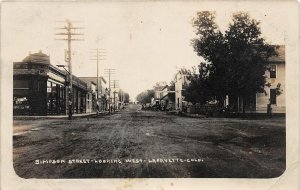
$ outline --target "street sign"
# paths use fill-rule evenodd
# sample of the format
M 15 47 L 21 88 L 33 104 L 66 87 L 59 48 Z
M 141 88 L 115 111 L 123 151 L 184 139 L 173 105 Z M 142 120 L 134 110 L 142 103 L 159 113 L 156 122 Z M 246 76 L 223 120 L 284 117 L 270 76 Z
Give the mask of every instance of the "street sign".
M 69 52 L 66 48 L 65 51 L 65 62 L 69 62 Z

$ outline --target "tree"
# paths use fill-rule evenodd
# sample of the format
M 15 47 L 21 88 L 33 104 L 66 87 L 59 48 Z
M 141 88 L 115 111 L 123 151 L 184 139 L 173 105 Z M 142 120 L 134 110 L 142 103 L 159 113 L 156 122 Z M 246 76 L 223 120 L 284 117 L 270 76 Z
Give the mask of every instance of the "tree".
M 154 89 L 163 87 L 167 85 L 167 82 L 163 81 L 159 82 L 156 82 L 154 86 L 153 87 Z
M 130 97 L 128 93 L 125 92 L 124 97 L 124 103 L 129 103 L 129 101 Z
M 197 38 L 192 40 L 192 44 L 198 55 L 202 57 L 206 62 L 206 67 L 201 67 L 207 74 L 206 78 L 200 75 L 199 77 L 193 77 L 190 88 L 193 89 L 192 86 L 202 88 L 206 87 L 206 90 L 210 92 L 205 94 L 198 92 L 202 100 L 213 98 L 220 101 L 224 100 L 225 96 L 228 95 L 232 97 L 240 97 L 243 102 L 243 111 L 245 111 L 246 101 L 249 97 L 258 92 L 263 92 L 266 85 L 266 79 L 264 75 L 267 68 L 267 62 L 269 57 L 276 55 L 275 47 L 267 44 L 261 36 L 261 33 L 258 21 L 250 18 L 249 14 L 242 12 L 235 13 L 229 27 L 223 34 L 218 28 L 215 22 L 215 14 L 211 12 L 205 11 L 197 13 L 197 18 L 193 20 L 193 25 L 196 29 Z
M 119 89 L 117 93 L 118 97 L 118 98 L 121 102 L 124 96 L 122 95 L 124 95 L 124 91 L 121 89 Z
M 123 102 L 125 103 L 129 103 L 129 94 L 121 89 L 118 91 L 118 96 L 119 100 L 125 101 Z
M 228 85 L 226 79 L 226 73 L 225 71 L 228 65 L 227 62 L 226 57 L 228 54 L 228 43 L 227 45 L 224 35 L 220 31 L 214 20 L 215 20 L 215 13 L 207 11 L 197 12 L 197 18 L 193 20 L 193 25 L 196 29 L 196 33 L 199 37 L 192 40 L 192 44 L 198 56 L 201 56 L 206 61 L 205 65 L 209 65 L 207 73 L 209 74 L 209 79 L 205 82 L 209 83 L 209 88 L 208 90 L 212 93 L 208 93 L 213 97 L 208 98 L 214 98 L 221 101 L 228 93 Z M 204 69 L 204 66 L 199 66 L 199 69 Z M 198 81 L 198 86 L 201 86 L 201 81 Z M 198 79 L 201 80 L 201 77 Z
M 138 101 L 143 104 L 151 103 L 151 100 L 154 96 L 154 90 L 147 90 L 143 92 L 142 92 L 139 94 L 138 94 L 136 98 L 137 100 Z
M 275 47 L 268 44 L 265 41 L 261 36 L 261 32 L 259 26 L 260 22 L 250 18 L 249 14 L 242 12 L 238 12 L 233 15 L 233 20 L 226 32 L 225 37 L 229 46 L 229 53 L 227 57 L 229 61 L 230 74 L 228 71 L 228 82 L 230 85 L 230 93 L 235 95 L 241 98 L 243 103 L 243 112 L 245 112 L 245 107 L 248 101 L 245 101 L 255 94 L 259 92 L 264 92 L 265 86 L 269 84 L 266 83 L 265 71 L 267 70 L 268 61 L 269 57 L 276 55 Z
M 210 69 L 208 64 L 202 63 L 198 66 L 199 71 L 199 75 L 194 72 L 188 72 L 187 78 L 190 82 L 188 85 L 184 85 L 183 97 L 184 96 L 186 101 L 190 102 L 193 104 L 197 103 L 204 104 L 211 99 L 211 96 L 209 90 L 209 83 L 208 79 L 209 75 L 208 74 Z

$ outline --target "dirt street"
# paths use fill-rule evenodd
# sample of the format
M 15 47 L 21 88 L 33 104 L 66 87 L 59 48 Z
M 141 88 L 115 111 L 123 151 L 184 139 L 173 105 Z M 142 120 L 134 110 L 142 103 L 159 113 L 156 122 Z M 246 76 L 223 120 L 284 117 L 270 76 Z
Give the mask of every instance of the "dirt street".
M 102 116 L 98 118 L 80 118 L 70 121 L 65 119 L 23 120 L 14 120 L 13 150 L 15 171 L 20 177 L 27 178 L 135 178 L 177 177 L 182 178 L 190 177 L 263 178 L 278 177 L 285 171 L 285 119 L 280 118 L 253 120 L 238 119 L 208 118 L 203 119 L 182 117 L 169 115 L 164 112 L 142 111 L 139 105 L 130 105 L 124 110 L 112 115 Z

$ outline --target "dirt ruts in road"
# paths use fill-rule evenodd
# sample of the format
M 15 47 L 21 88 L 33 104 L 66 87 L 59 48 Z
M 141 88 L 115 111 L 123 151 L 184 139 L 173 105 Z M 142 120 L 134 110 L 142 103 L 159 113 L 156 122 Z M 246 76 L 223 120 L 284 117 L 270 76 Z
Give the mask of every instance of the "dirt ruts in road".
M 25 178 L 108 178 L 147 177 L 272 177 L 280 175 L 285 169 L 285 119 L 265 120 L 250 120 L 215 118 L 202 119 L 179 117 L 162 112 L 142 111 L 140 105 L 130 105 L 123 111 L 110 115 L 97 118 L 68 120 L 45 120 L 20 122 L 14 121 L 14 129 L 17 135 L 14 136 L 14 167 L 17 174 Z M 54 160 L 65 160 L 67 164 L 35 164 L 35 160 Z M 103 163 L 77 163 L 69 164 L 67 160 L 81 160 L 94 159 Z M 147 162 L 152 159 L 177 159 L 185 159 L 185 162 Z M 187 162 L 188 159 L 203 159 L 203 162 Z M 107 160 L 121 160 L 121 163 L 107 163 Z M 136 161 L 138 163 L 125 163 L 126 159 Z

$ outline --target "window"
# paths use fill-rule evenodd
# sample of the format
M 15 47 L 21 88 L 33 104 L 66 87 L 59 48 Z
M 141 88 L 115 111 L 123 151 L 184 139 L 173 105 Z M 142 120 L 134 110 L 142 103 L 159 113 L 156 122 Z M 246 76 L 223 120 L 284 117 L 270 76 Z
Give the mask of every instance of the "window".
M 270 89 L 270 103 L 272 104 L 276 104 L 277 103 L 276 100 L 276 89 Z
M 27 69 L 28 67 L 28 65 L 26 64 L 24 64 L 22 65 L 21 66 L 22 69 Z
M 48 81 L 47 82 L 47 110 L 50 111 L 51 111 L 52 107 L 52 99 L 51 101 L 52 97 L 52 83 Z
M 270 78 L 276 78 L 276 65 L 270 65 Z
M 52 111 L 56 112 L 57 108 L 57 84 L 53 83 L 52 84 Z

